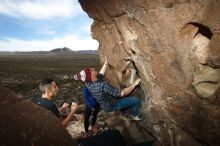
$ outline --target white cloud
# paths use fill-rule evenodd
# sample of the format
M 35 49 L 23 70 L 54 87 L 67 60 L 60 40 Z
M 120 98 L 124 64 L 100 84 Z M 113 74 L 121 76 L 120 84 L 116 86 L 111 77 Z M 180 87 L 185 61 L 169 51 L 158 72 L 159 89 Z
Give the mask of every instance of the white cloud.
M 66 17 L 75 16 L 79 14 L 81 9 L 80 5 L 77 0 L 0 0 L 0 14 L 8 15 L 14 17 L 20 18 L 24 18 L 37 19 L 37 20 L 42 19 L 51 19 L 59 17 Z
M 67 47 L 71 49 L 72 50 L 97 50 L 98 48 L 98 42 L 90 37 L 84 38 L 77 37 L 76 35 L 72 34 L 71 34 L 61 38 L 54 38 L 50 40 L 34 40 L 28 41 L 22 40 L 15 38 L 4 38 L 4 39 L 0 41 L 0 51 L 33 51 L 31 50 L 40 51 L 47 51 L 51 50 L 55 48 L 60 48 Z
M 5 28 L 9 27 L 8 31 L 4 34 L 0 34 L 0 51 L 48 51 L 57 48 L 67 47 L 73 50 L 97 50 L 98 46 L 98 42 L 92 39 L 90 35 L 90 28 L 91 22 L 88 17 L 84 15 L 80 5 L 77 0 L 0 0 L 0 14 L 16 18 L 23 18 L 19 21 L 13 19 L 9 19 L 10 25 L 6 25 L 9 23 L 2 24 L 2 28 L 5 27 Z M 33 35 L 37 35 L 33 38 L 42 38 L 38 39 L 26 40 L 22 39 L 23 35 L 21 33 L 25 32 L 24 36 L 27 39 L 26 31 L 28 34 L 29 39 L 31 39 Z M 54 34 L 54 38 L 47 40 L 41 40 L 44 38 L 48 38 L 52 36 Z M 7 35 L 12 33 L 14 37 L 8 37 L 12 35 Z M 65 34 L 66 33 L 72 33 L 74 34 Z M 78 24 L 74 24 L 75 21 Z M 62 19 L 55 19 L 60 18 Z M 13 33 L 10 32 L 13 31 Z
M 80 27 L 82 28 L 80 29 L 81 31 L 90 32 L 91 28 L 91 24 L 86 24 Z

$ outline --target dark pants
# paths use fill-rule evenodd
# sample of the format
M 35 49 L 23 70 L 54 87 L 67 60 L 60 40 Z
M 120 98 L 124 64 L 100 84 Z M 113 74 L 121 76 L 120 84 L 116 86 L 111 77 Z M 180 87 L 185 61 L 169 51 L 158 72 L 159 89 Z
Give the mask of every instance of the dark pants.
M 85 132 L 88 132 L 89 124 L 89 119 L 91 115 L 93 115 L 92 120 L 92 126 L 94 126 L 96 122 L 98 113 L 100 109 L 99 106 L 94 107 L 94 108 L 93 112 L 92 109 L 90 107 L 86 106 L 86 109 L 84 114 L 85 116 L 84 120 L 84 124 Z

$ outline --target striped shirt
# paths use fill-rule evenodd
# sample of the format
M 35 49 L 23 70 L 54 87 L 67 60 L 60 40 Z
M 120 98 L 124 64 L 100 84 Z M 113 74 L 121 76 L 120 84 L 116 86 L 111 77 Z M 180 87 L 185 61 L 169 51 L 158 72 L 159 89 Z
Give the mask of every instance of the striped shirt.
M 109 112 L 113 111 L 113 107 L 115 103 L 115 99 L 118 97 L 120 97 L 120 90 L 112 86 L 106 81 L 104 80 L 104 76 L 102 74 L 98 74 L 97 76 L 98 80 L 94 82 L 86 83 L 86 87 L 88 88 L 92 95 L 97 101 L 100 105 L 101 109 L 102 109 L 106 112 Z

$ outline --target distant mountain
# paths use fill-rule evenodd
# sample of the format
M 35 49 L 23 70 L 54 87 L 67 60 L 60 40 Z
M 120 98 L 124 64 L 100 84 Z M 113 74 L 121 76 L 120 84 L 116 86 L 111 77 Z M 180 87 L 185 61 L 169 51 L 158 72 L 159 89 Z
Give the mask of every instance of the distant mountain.
M 73 51 L 66 47 L 62 48 L 57 48 L 50 51 L 51 53 L 60 54 L 64 54 L 68 53 L 69 55 L 69 53 L 84 54 L 95 54 L 99 53 L 95 50 L 85 50 Z
M 5 51 L 0 51 L 0 55 L 9 55 L 13 54 L 13 52 Z
M 60 54 L 73 53 L 73 51 L 66 47 L 62 48 L 57 48 L 50 51 L 52 53 Z
M 4 51 L 6 52 L 0 51 L 0 55 L 50 55 L 51 53 L 47 51 L 38 51 L 24 52 L 17 51 L 13 52 L 8 52 Z
M 96 50 L 81 50 L 79 51 L 75 51 L 75 53 L 80 54 L 98 54 L 98 51 Z
M 73 51 L 70 49 L 66 47 L 62 48 L 56 48 L 50 51 L 38 51 L 22 52 L 18 51 L 14 52 L 0 51 L 0 55 L 49 55 L 64 54 L 62 55 L 69 54 L 98 54 L 98 51 L 96 50 L 85 50 Z

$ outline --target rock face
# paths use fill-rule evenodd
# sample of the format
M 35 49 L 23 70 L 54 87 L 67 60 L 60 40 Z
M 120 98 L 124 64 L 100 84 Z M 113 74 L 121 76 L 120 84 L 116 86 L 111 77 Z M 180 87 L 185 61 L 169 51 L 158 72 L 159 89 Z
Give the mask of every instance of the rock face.
M 137 143 L 141 143 L 147 141 L 149 142 L 150 141 L 152 142 L 153 146 L 161 146 L 159 142 L 155 141 L 155 140 L 152 136 L 147 134 L 145 130 L 140 126 L 138 125 L 134 122 L 132 122 L 131 118 L 129 118 L 130 115 L 125 116 L 123 112 L 123 114 L 119 113 L 115 114 L 109 113 L 108 114 L 104 113 L 106 117 L 105 124 L 106 122 L 106 126 L 107 124 L 109 128 L 113 128 L 119 130 L 126 144 L 126 146 L 130 146 L 137 145 Z M 102 114 L 101 112 L 100 114 Z
M 207 145 L 214 146 L 220 145 L 220 87 L 220 18 L 220 1 L 214 0 L 114 0 L 79 0 L 83 9 L 94 21 L 91 29 L 93 38 L 99 41 L 99 54 L 102 63 L 104 59 L 104 55 L 107 55 L 110 65 L 106 78 L 115 86 L 122 88 L 129 84 L 130 69 L 134 67 L 137 71 L 137 76 L 143 80 L 139 90 L 142 94 L 142 111 L 146 119 L 144 123 L 140 123 L 145 129 L 151 132 L 153 136 L 166 146 L 184 146 L 188 145 L 199 146 Z M 116 76 L 112 77 L 113 73 Z
M 42 108 L 31 102 L 27 101 L 23 101 L 14 95 L 16 94 L 11 91 L 0 86 L 0 130 L 1 128 L 0 137 L 0 146 L 16 146 L 14 145 L 21 146 L 74 146 L 73 141 L 70 136 L 61 124 L 58 118 L 57 118 L 50 112 Z

